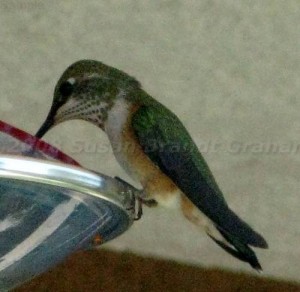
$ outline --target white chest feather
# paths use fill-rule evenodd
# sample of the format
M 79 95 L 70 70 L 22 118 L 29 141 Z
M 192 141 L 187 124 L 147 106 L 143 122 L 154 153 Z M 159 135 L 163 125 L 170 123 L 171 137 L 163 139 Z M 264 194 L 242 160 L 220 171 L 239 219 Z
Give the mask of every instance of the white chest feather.
M 125 99 L 119 97 L 115 103 L 108 113 L 107 119 L 105 123 L 105 131 L 109 139 L 115 156 L 120 165 L 125 169 L 127 173 L 135 179 L 136 177 L 134 173 L 134 170 L 129 163 L 126 152 L 129 150 L 131 145 L 126 145 L 126 141 L 124 141 L 123 136 L 123 130 L 128 118 L 129 112 L 129 105 Z
M 121 139 L 123 128 L 127 120 L 129 112 L 129 106 L 127 102 L 122 98 L 118 99 L 117 99 L 115 103 L 112 107 L 108 113 L 108 115 L 107 119 L 105 123 L 105 131 L 107 134 L 112 144 L 113 148 L 117 146 L 121 141 Z

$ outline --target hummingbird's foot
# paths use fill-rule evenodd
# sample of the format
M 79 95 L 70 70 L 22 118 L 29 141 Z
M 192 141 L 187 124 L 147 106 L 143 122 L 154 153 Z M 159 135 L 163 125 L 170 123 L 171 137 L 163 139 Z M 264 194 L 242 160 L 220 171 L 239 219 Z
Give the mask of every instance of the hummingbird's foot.
M 136 221 L 140 219 L 142 217 L 143 213 L 143 208 L 142 203 L 139 197 L 136 198 L 137 206 L 137 210 L 136 215 L 134 219 Z
M 158 205 L 158 203 L 153 199 L 146 200 L 141 198 L 142 197 L 137 197 L 136 199 L 137 205 L 137 209 L 136 218 L 135 216 L 134 220 L 138 220 L 142 217 L 143 213 L 143 204 L 147 206 L 148 207 L 154 207 Z
M 146 205 L 146 206 L 151 208 L 152 207 L 156 207 L 158 204 L 156 200 L 152 199 L 143 199 L 139 197 L 139 201 L 140 200 L 142 204 Z
M 131 200 L 129 209 L 128 207 L 127 210 L 128 211 L 132 211 L 133 214 L 135 214 L 134 221 L 138 220 L 142 217 L 143 213 L 142 204 L 143 203 L 141 198 L 139 197 L 142 196 L 143 191 L 137 190 L 132 192 Z M 131 189 L 134 189 L 134 187 L 130 184 L 119 177 L 113 177 L 117 180 L 126 186 Z
M 132 206 L 126 210 L 132 211 L 136 214 L 134 220 L 138 220 L 142 217 L 143 213 L 143 205 L 145 205 L 148 207 L 155 207 L 159 204 L 153 199 L 145 199 L 145 194 L 143 190 L 136 190 L 132 196 L 132 200 L 130 206 Z M 115 177 L 115 179 L 131 189 L 134 187 L 127 182 L 119 177 Z

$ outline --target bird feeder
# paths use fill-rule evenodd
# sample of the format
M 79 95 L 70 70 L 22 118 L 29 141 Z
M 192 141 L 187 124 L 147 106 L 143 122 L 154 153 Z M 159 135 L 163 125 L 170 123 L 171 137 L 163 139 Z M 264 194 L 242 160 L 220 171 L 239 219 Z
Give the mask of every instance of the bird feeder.
M 127 230 L 132 224 L 134 219 L 135 199 L 134 194 L 136 190 L 116 179 L 84 169 L 76 161 L 52 146 L 12 126 L 0 121 L 0 291 L 7 291 L 17 286 L 52 267 L 76 250 L 93 248 L 118 236 Z

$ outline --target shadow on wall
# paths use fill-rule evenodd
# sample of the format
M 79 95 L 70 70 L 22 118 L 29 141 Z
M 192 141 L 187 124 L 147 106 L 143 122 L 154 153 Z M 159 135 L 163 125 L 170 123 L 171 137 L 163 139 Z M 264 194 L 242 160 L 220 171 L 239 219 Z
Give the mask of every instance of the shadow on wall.
M 179 264 L 174 262 L 141 257 L 127 253 L 118 253 L 104 250 L 95 251 L 80 252 L 76 253 L 59 266 L 19 288 L 14 292 L 61 291 L 65 292 L 72 291 L 132 291 L 130 292 L 140 291 L 215 291 L 229 292 L 236 291 L 251 291 L 255 292 L 264 291 L 281 292 L 300 291 L 300 285 L 298 284 L 263 278 L 259 276 L 247 275 L 224 271 L 217 269 L 206 269 Z

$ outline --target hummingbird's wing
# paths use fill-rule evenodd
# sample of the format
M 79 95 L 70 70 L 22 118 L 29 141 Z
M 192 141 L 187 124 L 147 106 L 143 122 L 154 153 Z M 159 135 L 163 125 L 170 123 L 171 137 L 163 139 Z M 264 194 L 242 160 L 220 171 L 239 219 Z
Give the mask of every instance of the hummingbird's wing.
M 132 125 L 135 133 L 144 151 L 155 164 L 160 168 L 163 173 L 167 175 L 200 210 L 215 223 L 219 230 L 229 234 L 237 238 L 242 242 L 253 246 L 266 248 L 267 244 L 263 237 L 257 233 L 246 223 L 237 216 L 228 206 L 207 164 L 187 131 L 176 115 L 159 103 L 152 105 L 143 105 L 135 112 L 132 118 Z

